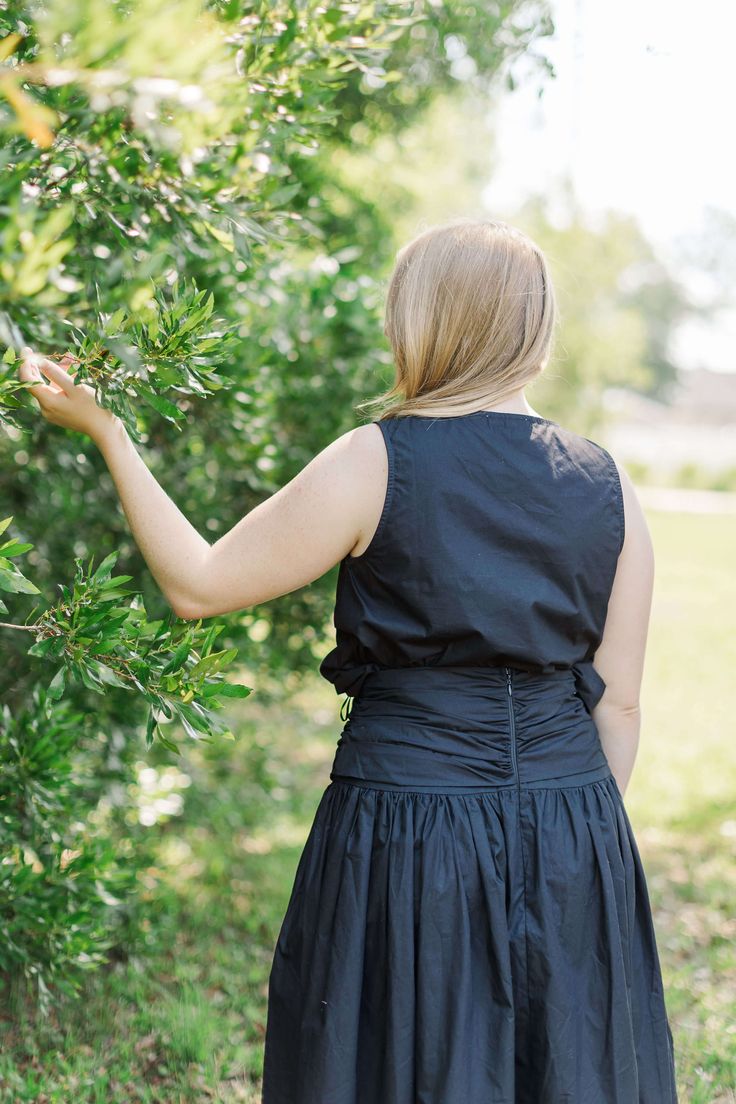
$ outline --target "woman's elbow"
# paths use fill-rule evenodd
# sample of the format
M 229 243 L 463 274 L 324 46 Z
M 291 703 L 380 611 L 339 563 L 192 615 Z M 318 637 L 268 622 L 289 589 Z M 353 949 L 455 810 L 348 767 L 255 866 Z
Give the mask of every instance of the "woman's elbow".
M 195 621 L 206 616 L 197 604 L 177 596 L 169 596 L 167 600 L 175 616 L 182 620 Z

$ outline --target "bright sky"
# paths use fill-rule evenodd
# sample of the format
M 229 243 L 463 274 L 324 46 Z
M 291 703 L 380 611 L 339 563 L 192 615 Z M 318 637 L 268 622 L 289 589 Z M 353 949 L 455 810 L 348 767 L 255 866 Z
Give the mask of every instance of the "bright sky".
M 733 140 L 733 48 L 736 37 L 736 5 L 729 0 L 701 0 L 697 7 L 674 0 L 620 0 L 614 5 L 595 0 L 552 0 L 556 35 L 537 44 L 557 70 L 556 80 L 545 79 L 543 97 L 536 97 L 541 78 L 527 78 L 515 93 L 505 95 L 494 115 L 500 163 L 486 196 L 495 208 L 513 209 L 525 193 L 554 187 L 564 173 L 571 175 L 580 203 L 592 214 L 609 207 L 633 213 L 666 261 L 674 238 L 699 229 L 704 208 L 717 205 L 736 215 L 736 153 Z M 717 328 L 691 324 L 683 328 L 677 348 L 685 366 L 703 365 L 720 370 L 736 369 L 736 292 L 734 313 L 722 316 Z

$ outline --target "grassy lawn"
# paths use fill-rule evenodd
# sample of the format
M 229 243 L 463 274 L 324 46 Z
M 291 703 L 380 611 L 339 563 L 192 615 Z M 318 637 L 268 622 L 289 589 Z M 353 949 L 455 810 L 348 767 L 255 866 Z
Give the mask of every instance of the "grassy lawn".
M 648 516 L 655 548 L 657 571 L 650 641 L 643 691 L 643 728 L 638 759 L 625 799 L 648 874 L 678 1060 L 679 1085 L 685 1104 L 732 1103 L 736 1100 L 736 982 L 733 856 L 736 843 L 736 725 L 734 718 L 733 674 L 736 669 L 736 639 L 733 622 L 736 605 L 736 516 L 686 515 L 651 512 Z
M 269 964 L 302 846 L 329 771 L 340 726 L 338 697 L 317 675 L 284 705 L 259 701 L 257 693 L 244 703 L 239 742 L 215 753 L 189 748 L 180 766 L 192 776 L 183 816 L 155 828 L 156 856 L 145 883 L 157 906 L 152 955 L 115 964 L 87 981 L 81 1002 L 42 1025 L 24 1013 L 20 1000 L 0 1053 L 0 1104 L 109 1104 L 258 1101 Z M 732 622 L 736 599 L 736 518 L 649 513 L 659 568 L 644 694 L 644 732 L 626 801 L 648 875 L 677 1055 L 681 1104 L 734 1103 L 736 1079 L 736 982 L 733 958 L 733 852 L 736 839 L 736 735 L 729 692 L 736 654 Z M 244 766 L 255 758 L 278 784 L 267 799 Z

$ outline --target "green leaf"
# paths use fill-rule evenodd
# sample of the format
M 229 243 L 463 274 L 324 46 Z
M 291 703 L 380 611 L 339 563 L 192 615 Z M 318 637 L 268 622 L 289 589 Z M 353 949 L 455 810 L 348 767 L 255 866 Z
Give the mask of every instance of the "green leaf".
M 110 335 L 118 333 L 126 316 L 126 312 L 124 308 L 120 308 L 111 314 L 104 324 L 104 332 Z
M 192 739 L 199 740 L 202 733 L 207 734 L 208 729 L 195 727 L 195 725 L 181 712 L 178 713 L 178 718 L 187 733 Z
M 294 182 L 283 186 L 274 191 L 268 198 L 269 202 L 272 206 L 281 206 L 287 204 L 302 188 L 301 182 Z
M 238 655 L 236 647 L 222 651 L 213 653 L 197 661 L 188 673 L 189 679 L 194 679 L 204 674 L 214 671 L 219 670 L 222 665 L 226 664 Z
M 117 673 L 105 664 L 101 662 L 96 662 L 96 668 L 102 682 L 112 686 L 117 686 L 125 689 L 129 689 L 129 683 L 120 678 Z
M 181 750 L 176 744 L 163 734 L 159 728 L 158 733 L 158 737 L 159 741 L 163 746 L 177 755 L 181 756 Z
M 113 551 L 105 557 L 91 577 L 95 582 L 100 583 L 109 579 L 114 565 L 119 555 L 119 551 Z
M 153 709 L 151 708 L 148 715 L 146 727 L 145 738 L 146 745 L 149 749 L 152 744 L 157 724 Z
M 65 687 L 67 675 L 67 667 L 63 666 L 58 670 L 47 689 L 47 696 L 54 700 L 61 698 Z
M 104 689 L 97 678 L 93 669 L 85 663 L 77 663 L 77 673 L 83 684 L 88 688 L 99 694 L 104 695 Z
M 15 538 L 0 546 L 0 553 L 6 558 L 14 557 L 27 551 L 34 547 L 32 543 L 19 543 Z
M 46 656 L 57 658 L 63 654 L 65 647 L 65 637 L 61 635 L 44 638 L 35 643 L 27 650 L 27 654 L 41 657 Z
M 208 629 L 202 647 L 201 652 L 204 656 L 210 654 L 210 650 L 216 638 L 225 628 L 224 624 L 215 622 Z
M 168 419 L 179 421 L 184 417 L 183 412 L 176 406 L 168 400 L 157 394 L 150 392 L 142 392 L 141 397 L 158 412 Z
M 162 676 L 178 670 L 182 667 L 191 649 L 191 639 L 188 635 L 180 643 L 176 649 L 173 656 L 167 665 L 160 672 Z
M 207 699 L 218 696 L 236 698 L 244 698 L 250 695 L 252 688 L 237 684 L 223 682 L 209 684 L 203 688 L 202 695 Z
M 8 568 L 7 568 L 0 562 L 0 589 L 12 593 L 19 593 L 36 594 L 41 593 L 37 587 L 23 576 L 14 566 L 8 563 Z M 7 569 L 13 567 L 12 571 Z
M 121 584 L 132 580 L 133 576 L 127 575 L 120 575 L 107 579 L 100 588 L 101 590 L 105 591 L 113 587 L 121 586 Z
M 148 639 L 157 635 L 164 623 L 163 619 L 159 619 L 148 623 L 141 626 L 137 629 L 137 633 L 140 639 Z M 131 613 L 134 614 L 138 611 L 132 610 Z

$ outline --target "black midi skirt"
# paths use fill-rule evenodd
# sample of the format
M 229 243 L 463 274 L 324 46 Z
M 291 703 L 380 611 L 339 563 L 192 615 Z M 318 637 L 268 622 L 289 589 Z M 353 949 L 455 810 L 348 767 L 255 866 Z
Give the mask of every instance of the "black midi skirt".
M 270 971 L 262 1101 L 268 1104 L 677 1104 L 674 1055 L 645 875 L 629 818 L 592 721 L 568 670 L 539 675 L 510 668 L 417 668 L 381 670 L 365 682 L 338 742 L 330 783 L 322 795 L 299 863 Z

